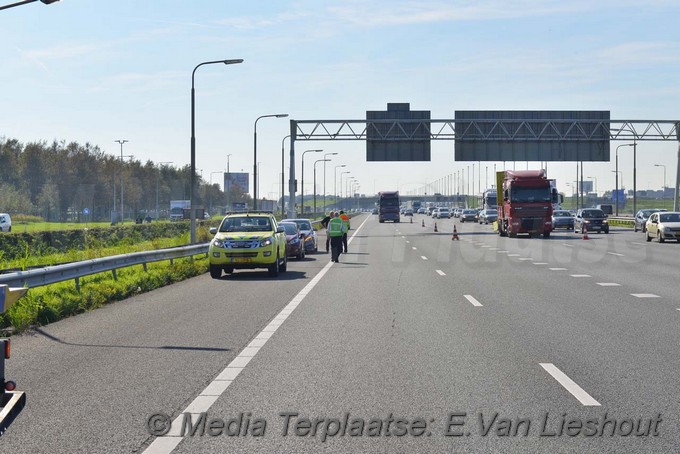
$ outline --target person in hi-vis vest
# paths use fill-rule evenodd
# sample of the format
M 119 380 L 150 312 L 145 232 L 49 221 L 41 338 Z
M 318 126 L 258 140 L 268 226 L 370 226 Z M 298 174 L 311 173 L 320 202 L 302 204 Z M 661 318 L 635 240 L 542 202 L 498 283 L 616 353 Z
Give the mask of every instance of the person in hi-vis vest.
M 341 209 L 340 213 L 340 217 L 342 220 L 345 227 L 345 231 L 343 234 L 342 239 L 342 243 L 344 251 L 344 253 L 347 253 L 347 235 L 350 228 L 350 218 Z
M 331 253 L 331 261 L 334 262 L 339 263 L 339 257 L 342 252 L 342 236 L 345 231 L 345 226 L 342 220 L 339 216 L 339 213 L 335 213 L 333 218 L 329 221 L 327 231 L 327 236 L 330 237 Z

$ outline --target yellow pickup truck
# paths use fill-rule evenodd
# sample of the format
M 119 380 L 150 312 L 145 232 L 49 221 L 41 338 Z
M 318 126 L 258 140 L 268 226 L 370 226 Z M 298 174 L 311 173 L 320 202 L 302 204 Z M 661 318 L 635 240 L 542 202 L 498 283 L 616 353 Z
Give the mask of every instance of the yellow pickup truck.
M 278 276 L 279 272 L 285 272 L 287 268 L 286 234 L 284 228 L 279 226 L 275 218 L 271 212 L 241 212 L 237 213 L 228 213 L 223 219 L 218 228 L 213 228 L 209 231 L 215 235 L 209 246 L 209 266 L 211 278 L 220 279 L 223 270 L 228 274 L 232 273 L 237 269 L 246 269 L 267 268 L 270 276 Z

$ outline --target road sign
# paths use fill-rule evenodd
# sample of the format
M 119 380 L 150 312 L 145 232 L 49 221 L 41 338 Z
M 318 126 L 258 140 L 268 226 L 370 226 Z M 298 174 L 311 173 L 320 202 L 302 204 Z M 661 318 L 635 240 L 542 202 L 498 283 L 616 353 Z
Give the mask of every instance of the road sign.
M 83 212 L 83 215 L 89 215 L 90 213 L 90 212 L 89 208 L 84 208 L 82 212 Z

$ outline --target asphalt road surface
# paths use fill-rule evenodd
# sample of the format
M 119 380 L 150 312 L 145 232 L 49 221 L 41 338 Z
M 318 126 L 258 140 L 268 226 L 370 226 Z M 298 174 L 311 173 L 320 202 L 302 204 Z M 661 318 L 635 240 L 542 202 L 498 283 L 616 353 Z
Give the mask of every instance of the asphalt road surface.
M 446 220 L 434 220 L 418 215 L 399 224 L 378 223 L 377 216 L 363 215 L 353 219 L 349 249 L 335 265 L 325 253 L 308 255 L 304 261 L 290 260 L 287 273 L 271 279 L 265 271 L 240 271 L 216 281 L 205 275 L 74 317 L 14 338 L 8 373 L 28 395 L 27 407 L 0 440 L 1 453 L 297 453 L 628 452 L 671 453 L 680 451 L 679 343 L 680 301 L 678 294 L 680 243 L 645 243 L 643 234 L 613 227 L 610 234 L 589 234 L 589 241 L 572 232 L 555 232 L 549 239 L 499 238 L 489 226 Z M 455 224 L 460 240 L 451 239 Z

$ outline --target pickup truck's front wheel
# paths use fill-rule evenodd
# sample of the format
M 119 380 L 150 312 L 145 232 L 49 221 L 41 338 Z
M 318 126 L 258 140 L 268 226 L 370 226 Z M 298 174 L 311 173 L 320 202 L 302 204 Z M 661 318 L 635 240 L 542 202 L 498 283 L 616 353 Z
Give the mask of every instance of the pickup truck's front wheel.
M 278 252 L 277 250 L 277 255 L 275 260 L 273 264 L 268 267 L 268 272 L 271 277 L 277 277 L 279 273 L 280 269 L 280 261 Z
M 219 279 L 221 276 L 222 272 L 222 268 L 219 266 L 214 265 L 210 265 L 209 269 L 211 278 L 215 279 Z

